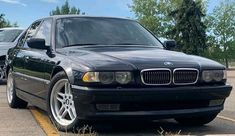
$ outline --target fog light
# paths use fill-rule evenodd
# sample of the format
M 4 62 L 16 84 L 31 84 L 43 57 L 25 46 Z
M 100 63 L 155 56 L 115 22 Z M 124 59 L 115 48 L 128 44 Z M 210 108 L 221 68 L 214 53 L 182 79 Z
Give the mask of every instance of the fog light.
M 119 111 L 120 109 L 120 104 L 96 104 L 96 106 L 97 110 L 102 111 Z
M 209 104 L 209 106 L 218 106 L 223 104 L 224 103 L 224 99 L 220 99 L 216 100 L 211 100 Z

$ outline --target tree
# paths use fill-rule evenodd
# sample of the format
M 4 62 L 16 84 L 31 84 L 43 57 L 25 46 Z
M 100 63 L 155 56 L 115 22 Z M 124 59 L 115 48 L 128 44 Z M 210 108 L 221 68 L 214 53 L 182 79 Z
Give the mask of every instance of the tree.
M 70 7 L 68 1 L 69 0 L 66 0 L 64 4 L 65 5 L 63 5 L 60 7 L 57 6 L 56 9 L 51 11 L 50 13 L 51 17 L 53 15 L 58 15 L 73 14 L 80 14 L 80 9 L 75 7 L 76 6 Z
M 170 30 L 168 34 L 171 34 L 177 42 L 177 49 L 186 53 L 191 54 L 199 55 L 203 55 L 206 50 L 207 50 L 206 41 L 206 27 L 201 19 L 206 16 L 203 13 L 202 6 L 200 5 L 200 1 L 195 2 L 194 0 L 183 0 L 178 8 L 169 14 L 173 17 L 175 21 L 175 25 L 172 30 Z
M 207 19 L 208 33 L 210 38 L 208 40 L 208 44 L 213 45 L 215 45 L 210 47 L 210 48 L 215 51 L 211 54 L 213 58 L 218 58 L 224 60 L 227 68 L 229 67 L 229 60 L 234 59 L 235 59 L 235 1 L 229 0 L 224 0 L 226 1 L 221 1 L 220 6 L 216 7 L 213 12 L 213 13 L 208 16 Z M 214 46 L 215 46 L 220 50 L 214 50 Z M 219 58 L 218 56 L 219 53 Z
M 170 39 L 176 39 L 178 46 L 177 50 L 192 54 L 203 55 L 206 49 L 205 39 L 206 35 L 205 32 L 204 17 L 206 12 L 207 0 L 177 0 L 133 0 L 133 5 L 130 6 L 132 11 L 134 12 L 138 21 L 152 32 L 159 37 L 162 37 Z M 188 31 L 188 29 L 195 33 L 185 36 L 190 38 L 184 40 L 180 35 L 182 31 Z M 188 12 L 186 17 L 186 10 L 190 10 L 188 11 L 193 13 L 191 16 Z M 182 5 L 188 1 L 189 5 Z M 200 33 L 195 36 L 193 35 L 198 32 Z M 198 41 L 192 44 L 191 41 Z M 187 18 L 193 19 L 191 20 L 185 18 Z M 184 42 L 187 41 L 189 42 Z
M 131 10 L 135 13 L 137 20 L 148 29 L 153 32 L 153 33 L 159 37 L 170 38 L 170 34 L 169 36 L 167 33 L 174 25 L 174 21 L 172 17 L 170 16 L 169 15 L 170 12 L 176 8 L 179 4 L 181 0 L 133 0 L 133 5 L 130 6 Z
M 10 21 L 5 19 L 4 17 L 5 15 L 4 14 L 0 14 L 0 28 L 9 27 L 17 27 L 17 23 L 11 24 Z

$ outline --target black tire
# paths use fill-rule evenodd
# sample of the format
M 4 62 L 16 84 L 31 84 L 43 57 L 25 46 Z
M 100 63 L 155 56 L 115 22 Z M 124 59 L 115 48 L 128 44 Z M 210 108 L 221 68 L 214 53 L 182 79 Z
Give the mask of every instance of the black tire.
M 0 85 L 6 85 L 7 83 L 6 79 L 0 79 Z
M 209 123 L 215 119 L 217 115 L 218 114 L 208 114 L 210 115 L 199 116 L 187 117 L 179 118 L 175 118 L 175 120 L 179 123 L 183 125 L 192 126 L 201 126 Z
M 12 80 L 13 84 L 12 89 L 12 98 L 10 101 L 8 97 L 8 92 L 7 95 L 8 103 L 11 108 L 20 108 L 22 109 L 27 107 L 28 104 L 29 103 L 19 98 L 16 94 L 15 83 L 14 76 L 12 75 L 12 71 L 10 70 L 8 74 L 8 78 L 12 78 L 13 82 Z M 8 80 L 9 82 L 7 82 L 7 86 L 6 89 L 7 87 L 6 91 L 8 91 L 9 87 L 9 85 L 10 80 Z
M 64 126 L 66 125 L 61 125 L 60 123 L 56 121 L 55 117 L 53 115 L 52 110 L 50 105 L 51 105 L 50 103 L 51 95 L 53 88 L 57 82 L 61 80 L 62 79 L 68 79 L 66 74 L 64 73 L 66 72 L 60 72 L 58 73 L 52 78 L 49 89 L 48 97 L 47 102 L 47 106 L 48 114 L 50 119 L 54 126 L 55 125 L 59 131 L 65 131 L 63 132 L 71 131 L 75 131 L 77 127 L 77 123 L 79 122 L 79 120 L 77 116 L 76 118 L 70 125 Z
M 4 69 L 4 67 L 2 66 L 0 66 L 0 85 L 5 85 L 6 83 L 6 73 L 4 73 L 6 72 L 2 73 Z M 2 77 L 2 75 L 3 75 L 3 76 Z

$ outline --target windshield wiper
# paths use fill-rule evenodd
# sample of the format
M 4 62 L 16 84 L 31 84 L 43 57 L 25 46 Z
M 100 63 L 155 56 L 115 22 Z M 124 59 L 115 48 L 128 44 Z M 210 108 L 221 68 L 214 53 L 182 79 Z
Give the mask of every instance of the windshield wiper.
M 131 43 L 116 43 L 114 44 L 109 44 L 112 45 L 117 45 L 122 46 L 126 46 L 130 45 L 132 48 L 132 46 L 135 47 L 133 46 L 140 47 L 150 48 L 155 47 L 160 48 L 160 47 L 149 44 L 145 44 Z
M 115 43 L 113 44 L 110 45 L 147 45 L 145 44 L 133 43 Z
M 90 43 L 86 43 L 84 44 L 77 44 L 67 45 L 62 48 L 68 47 L 79 46 L 81 46 L 94 45 L 100 45 L 102 44 Z

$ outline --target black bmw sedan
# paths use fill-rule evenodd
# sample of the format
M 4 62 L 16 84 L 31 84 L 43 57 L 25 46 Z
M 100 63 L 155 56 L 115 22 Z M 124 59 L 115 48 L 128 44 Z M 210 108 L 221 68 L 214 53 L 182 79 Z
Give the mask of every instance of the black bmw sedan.
M 118 18 L 98 17 L 91 17 L 72 15 L 65 15 L 63 16 L 53 16 L 35 21 L 20 38 L 17 45 L 8 51 L 7 62 L 7 69 L 8 81 L 6 90 L 10 107 L 15 108 L 24 108 L 30 103 L 48 112 L 51 120 L 61 131 L 70 130 L 85 120 L 150 120 L 173 118 L 180 123 L 187 125 L 202 125 L 211 122 L 223 108 L 225 100 L 229 95 L 232 87 L 226 84 L 226 72 L 224 66 L 214 61 L 197 56 L 189 55 L 180 52 L 170 51 L 175 45 L 175 41 L 167 41 L 163 44 L 153 35 L 136 21 Z

